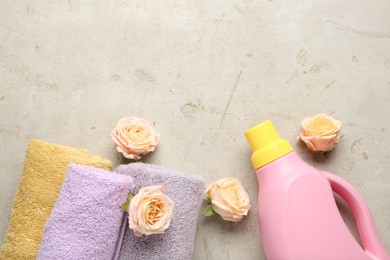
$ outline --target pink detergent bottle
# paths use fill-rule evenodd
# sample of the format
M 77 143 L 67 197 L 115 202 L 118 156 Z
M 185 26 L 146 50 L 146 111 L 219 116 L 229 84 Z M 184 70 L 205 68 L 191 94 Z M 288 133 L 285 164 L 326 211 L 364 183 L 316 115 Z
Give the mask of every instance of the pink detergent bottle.
M 258 201 L 260 232 L 264 250 L 268 259 L 275 260 L 389 260 L 390 258 L 379 238 L 370 212 L 362 197 L 351 185 L 341 178 L 333 174 L 318 170 L 307 164 L 301 159 L 286 140 L 280 138 L 271 121 L 268 120 L 246 131 L 245 135 L 253 151 L 252 162 L 255 169 L 259 184 L 259 196 Z M 341 196 L 351 208 L 356 220 L 363 247 L 359 245 L 345 224 L 338 210 L 334 197 L 333 192 Z

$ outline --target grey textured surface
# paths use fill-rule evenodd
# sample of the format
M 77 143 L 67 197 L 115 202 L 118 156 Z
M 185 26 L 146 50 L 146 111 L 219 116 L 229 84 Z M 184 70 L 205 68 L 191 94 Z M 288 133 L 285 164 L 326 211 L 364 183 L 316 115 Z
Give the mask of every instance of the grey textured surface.
M 32 137 L 82 148 L 111 159 L 115 166 L 120 164 L 110 134 L 119 118 L 127 116 L 142 117 L 154 124 L 161 137 L 161 145 L 143 161 L 204 177 L 208 183 L 219 178 L 231 176 L 240 179 L 248 191 L 253 205 L 248 217 L 238 224 L 224 222 L 218 218 L 199 219 L 193 259 L 264 259 L 258 233 L 256 205 L 258 188 L 250 160 L 250 151 L 243 134 L 246 129 L 266 119 L 272 119 L 279 131 L 308 163 L 325 170 L 336 173 L 354 185 L 364 197 L 372 211 L 378 231 L 386 247 L 390 252 L 390 154 L 389 150 L 390 76 L 390 1 L 311 1 L 233 1 L 229 0 L 205 1 L 113 1 L 103 4 L 96 1 L 66 1 L 49 3 L 41 0 L 33 1 L 0 1 L 0 213 L 0 244 L 4 238 L 13 201 L 21 173 L 27 141 Z M 327 158 L 309 153 L 296 139 L 303 118 L 320 112 L 328 113 L 343 122 L 341 143 Z M 340 201 L 341 210 L 346 213 L 346 220 L 356 235 L 349 209 Z

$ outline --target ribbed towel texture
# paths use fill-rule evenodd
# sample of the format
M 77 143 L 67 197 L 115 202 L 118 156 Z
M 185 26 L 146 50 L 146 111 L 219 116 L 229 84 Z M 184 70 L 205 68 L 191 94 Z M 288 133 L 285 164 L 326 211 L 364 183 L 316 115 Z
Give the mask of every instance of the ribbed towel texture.
M 197 220 L 204 190 L 204 183 L 203 179 L 197 176 L 186 175 L 160 166 L 140 163 L 130 163 L 132 164 L 119 166 L 115 171 L 119 173 L 133 177 L 137 190 L 141 187 L 156 185 L 162 185 L 168 195 L 175 203 L 172 222 L 164 234 L 158 234 L 147 236 L 144 235 L 142 238 L 136 237 L 127 225 L 119 255 L 119 259 L 128 260 L 139 259 L 158 260 L 190 260 L 192 256 Z
M 2 249 L 0 256 L 0 260 L 23 260 L 36 259 L 37 254 L 45 224 L 55 203 L 66 173 L 69 164 L 74 163 L 92 166 L 108 170 L 111 170 L 111 162 L 100 157 L 90 155 L 86 150 L 73 148 L 55 144 L 52 144 L 37 140 L 30 140 L 26 154 L 24 169 L 14 203 L 8 230 Z
M 37 259 L 40 260 L 55 259 L 68 260 L 108 260 L 112 259 L 119 234 L 123 213 L 121 206 L 126 202 L 128 194 L 133 188 L 133 181 L 131 177 L 110 172 L 91 167 L 71 164 L 69 168 L 56 203 L 48 220 L 45 226 L 42 240 Z

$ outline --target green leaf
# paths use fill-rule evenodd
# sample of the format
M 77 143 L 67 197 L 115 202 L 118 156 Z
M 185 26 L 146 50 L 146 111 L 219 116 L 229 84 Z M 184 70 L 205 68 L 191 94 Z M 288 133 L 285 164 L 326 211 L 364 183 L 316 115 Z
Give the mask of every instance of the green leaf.
M 131 193 L 129 193 L 128 195 L 128 199 L 129 203 L 133 198 L 135 196 Z
M 212 205 L 209 205 L 204 211 L 203 215 L 207 217 L 210 216 L 214 215 L 216 213 L 212 207 Z
M 210 205 L 211 203 L 211 198 L 209 197 L 207 197 L 207 200 Z
M 123 204 L 122 209 L 123 211 L 128 212 L 129 210 L 129 206 L 130 202 L 128 200 L 127 202 Z

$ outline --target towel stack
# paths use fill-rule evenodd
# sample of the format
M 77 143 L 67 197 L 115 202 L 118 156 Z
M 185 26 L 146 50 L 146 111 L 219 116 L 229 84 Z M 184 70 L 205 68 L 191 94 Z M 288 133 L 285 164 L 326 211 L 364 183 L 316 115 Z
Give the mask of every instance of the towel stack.
M 140 163 L 134 163 L 119 166 L 114 173 L 109 171 L 112 163 L 97 156 L 91 156 L 87 151 L 48 143 L 32 139 L 28 146 L 23 173 L 12 211 L 10 224 L 0 256 L 0 260 L 17 259 L 70 259 L 106 260 L 113 259 L 163 259 L 176 260 L 191 259 L 198 215 L 203 194 L 204 182 L 201 178 L 176 172 L 160 166 Z M 172 221 L 169 228 L 162 234 L 156 234 L 140 238 L 135 236 L 128 226 L 127 214 L 122 211 L 121 206 L 125 203 L 128 193 L 136 191 L 140 188 L 153 185 L 162 185 L 168 195 L 175 204 Z
M 110 170 L 112 163 L 109 161 L 98 156 L 90 155 L 86 150 L 73 148 L 55 144 L 52 144 L 37 140 L 31 140 L 28 145 L 25 161 L 24 169 L 14 203 L 8 230 L 0 255 L 1 260 L 17 259 L 26 260 L 36 258 L 44 227 L 58 196 L 62 184 L 69 164 L 74 163 L 92 166 L 103 169 Z

